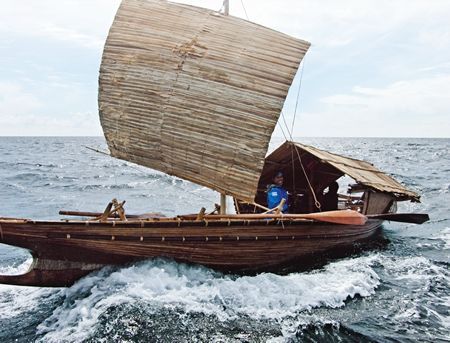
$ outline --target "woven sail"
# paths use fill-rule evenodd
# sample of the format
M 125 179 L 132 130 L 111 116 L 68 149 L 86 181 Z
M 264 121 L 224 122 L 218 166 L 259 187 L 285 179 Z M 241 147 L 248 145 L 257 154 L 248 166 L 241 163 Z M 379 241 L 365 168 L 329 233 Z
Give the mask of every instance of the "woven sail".
M 185 179 L 246 201 L 253 201 L 268 145 L 289 88 L 301 60 L 309 47 L 309 43 L 235 17 L 222 15 L 211 10 L 156 0 L 123 0 L 110 31 L 104 50 L 99 81 L 99 106 L 101 123 L 112 156 L 155 169 Z

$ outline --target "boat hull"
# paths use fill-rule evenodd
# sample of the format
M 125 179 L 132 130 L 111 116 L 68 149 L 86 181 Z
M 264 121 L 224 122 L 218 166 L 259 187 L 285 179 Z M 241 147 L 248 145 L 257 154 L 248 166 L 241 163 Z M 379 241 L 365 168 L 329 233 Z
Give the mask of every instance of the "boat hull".
M 28 272 L 22 275 L 12 276 L 0 276 L 0 283 L 31 286 L 51 286 L 56 287 L 69 286 L 85 275 L 106 265 L 121 265 L 141 260 L 158 257 L 170 258 L 177 261 L 204 265 L 223 272 L 240 273 L 276 272 L 288 268 L 300 269 L 302 265 L 309 265 L 313 256 L 322 255 L 331 251 L 352 249 L 356 243 L 370 238 L 382 224 L 381 220 L 370 219 L 365 225 L 345 225 L 321 223 L 310 221 L 218 221 L 214 222 L 198 221 L 147 222 L 143 221 L 129 222 L 52 222 L 20 220 L 0 221 L 0 243 L 28 249 L 33 257 L 33 262 Z

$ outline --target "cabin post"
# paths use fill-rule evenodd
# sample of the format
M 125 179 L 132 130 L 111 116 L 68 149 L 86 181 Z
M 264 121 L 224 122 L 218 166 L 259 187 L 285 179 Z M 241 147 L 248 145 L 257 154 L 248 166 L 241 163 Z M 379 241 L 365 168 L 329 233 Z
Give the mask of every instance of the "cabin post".
M 223 4 L 224 8 L 224 15 L 228 16 L 229 14 L 229 0 L 224 0 Z
M 226 206 L 226 195 L 223 193 L 221 193 L 220 198 L 220 214 L 226 214 L 227 211 Z

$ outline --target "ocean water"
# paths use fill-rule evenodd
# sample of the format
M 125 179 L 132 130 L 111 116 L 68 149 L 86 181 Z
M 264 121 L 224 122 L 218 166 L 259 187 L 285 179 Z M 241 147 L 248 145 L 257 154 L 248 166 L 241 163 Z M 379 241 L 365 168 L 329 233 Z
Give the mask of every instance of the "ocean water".
M 69 288 L 37 288 L 0 285 L 0 342 L 320 342 L 450 342 L 450 139 L 307 138 L 299 141 L 335 152 L 370 161 L 422 195 L 422 204 L 401 203 L 398 211 L 428 212 L 432 220 L 422 225 L 385 223 L 382 234 L 384 243 L 354 255 L 329 262 L 319 269 L 282 275 L 267 273 L 251 276 L 225 275 L 201 266 L 185 265 L 162 259 L 146 261 L 120 268 L 107 268 L 89 275 Z M 127 201 L 126 208 L 129 213 L 156 211 L 171 215 L 196 212 L 203 206 L 211 209 L 219 196 L 210 190 L 160 173 L 87 150 L 84 146 L 106 149 L 103 137 L 67 138 L 0 137 L 0 216 L 59 220 L 59 209 L 101 211 L 113 197 Z M 25 271 L 31 260 L 27 252 L 0 244 L 0 274 L 16 274 Z

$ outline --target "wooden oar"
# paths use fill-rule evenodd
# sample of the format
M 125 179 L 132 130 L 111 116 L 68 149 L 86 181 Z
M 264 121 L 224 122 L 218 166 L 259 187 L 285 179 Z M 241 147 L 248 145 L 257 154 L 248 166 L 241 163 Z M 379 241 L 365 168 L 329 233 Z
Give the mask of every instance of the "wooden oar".
M 203 220 L 246 220 L 269 219 L 306 219 L 339 224 L 356 225 L 363 225 L 367 222 L 367 217 L 355 211 L 349 210 L 341 210 L 339 211 L 333 211 L 303 214 L 240 214 L 218 215 L 205 215 Z M 180 218 L 187 219 L 196 219 L 189 216 L 180 216 Z
M 305 214 L 246 214 L 212 215 L 204 215 L 202 220 L 247 220 L 270 219 L 306 219 L 339 224 L 356 225 L 364 225 L 367 220 L 367 217 L 355 211 L 349 210 L 342 210 L 340 211 L 333 211 Z M 60 211 L 60 214 L 73 216 L 96 217 L 103 213 L 91 212 L 65 211 Z M 148 214 L 148 217 L 144 215 L 127 215 L 128 218 L 137 218 L 135 219 L 144 218 L 161 218 L 161 215 L 156 213 L 154 214 Z M 197 220 L 198 214 L 192 214 L 190 215 L 184 215 L 178 216 L 178 218 L 188 220 Z
M 387 213 L 385 214 L 379 214 L 367 215 L 368 218 L 375 219 L 381 219 L 391 221 L 410 223 L 421 224 L 429 220 L 430 219 L 428 214 L 416 213 Z

